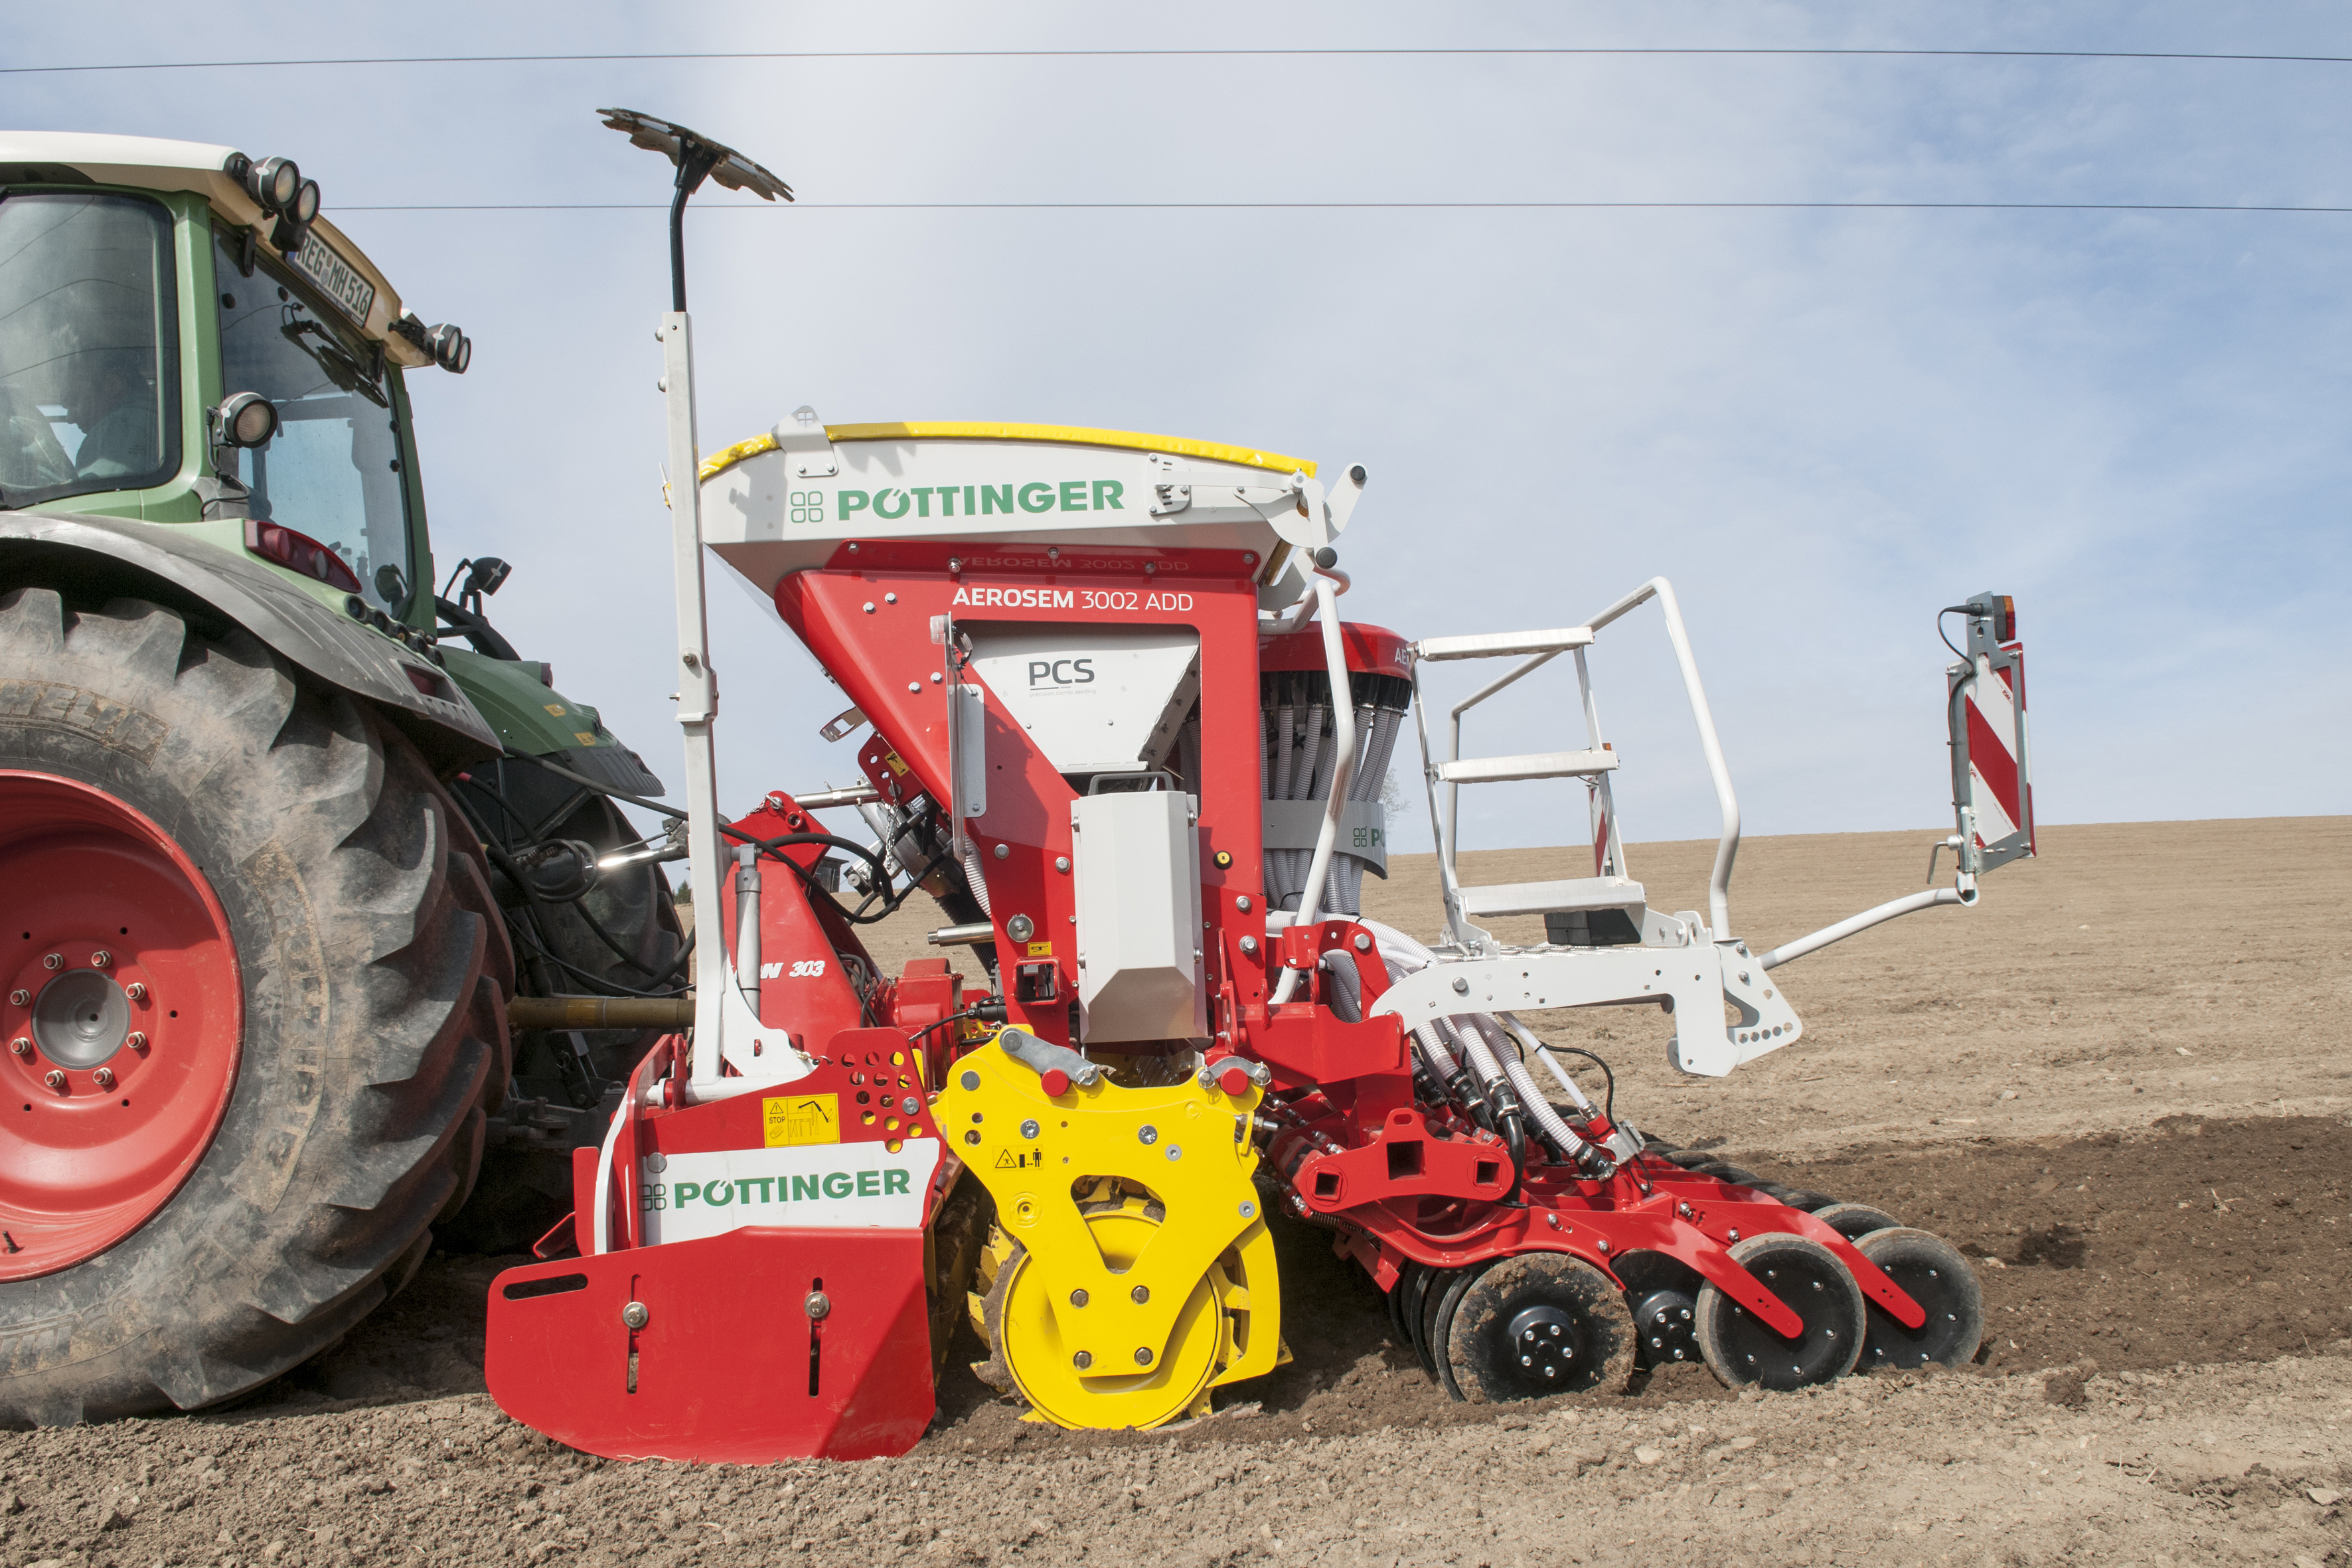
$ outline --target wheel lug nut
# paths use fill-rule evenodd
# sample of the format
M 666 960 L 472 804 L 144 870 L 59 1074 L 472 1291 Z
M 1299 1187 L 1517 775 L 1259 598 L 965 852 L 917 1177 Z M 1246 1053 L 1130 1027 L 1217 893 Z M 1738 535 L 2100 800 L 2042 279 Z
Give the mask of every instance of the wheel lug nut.
M 95 1083 L 102 1089 L 111 1089 L 115 1084 L 115 1076 L 110 1068 L 101 1067 L 93 1074 Z
M 106 968 L 111 962 L 111 954 L 106 950 L 98 950 L 92 953 L 90 962 L 93 968 Z
M 1089 1352 L 1081 1350 L 1074 1353 L 1073 1360 L 1074 1366 L 1082 1372 L 1091 1366 L 1093 1359 Z
M 31 1000 L 31 994 L 26 990 L 19 988 L 12 991 L 8 999 L 13 1005 L 21 1006 L 28 1005 Z
M 1146 1303 L 1149 1300 L 1150 1293 L 1148 1287 L 1141 1285 L 1138 1285 L 1132 1289 L 1130 1295 L 1133 1301 L 1139 1304 Z
M 62 966 L 63 962 L 62 955 L 54 952 L 46 955 L 43 961 L 45 968 L 54 972 Z
M 143 983 L 132 982 L 126 986 L 126 994 L 131 1001 L 144 1001 L 148 995 L 147 988 Z
M 1139 1347 L 1134 1353 L 1134 1359 L 1139 1365 L 1149 1365 L 1152 1359 L 1152 1352 L 1149 1347 Z
M 142 1031 L 133 1031 L 126 1037 L 126 1044 L 134 1050 L 143 1051 L 147 1049 L 150 1042 L 147 1036 Z
M 14 1053 L 21 1057 L 30 1055 L 33 1049 L 33 1043 L 28 1037 L 17 1037 L 11 1041 L 11 1048 Z
M 66 1074 L 61 1070 L 53 1068 L 46 1072 L 43 1082 L 51 1089 L 63 1091 L 67 1087 Z

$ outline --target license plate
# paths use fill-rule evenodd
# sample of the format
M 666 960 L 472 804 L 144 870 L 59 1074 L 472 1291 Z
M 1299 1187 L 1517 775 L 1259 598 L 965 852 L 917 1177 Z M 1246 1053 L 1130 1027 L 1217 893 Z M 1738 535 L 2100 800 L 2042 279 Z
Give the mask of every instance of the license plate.
M 314 230 L 307 230 L 298 252 L 291 259 L 294 265 L 354 321 L 364 325 L 375 297 L 375 287 Z

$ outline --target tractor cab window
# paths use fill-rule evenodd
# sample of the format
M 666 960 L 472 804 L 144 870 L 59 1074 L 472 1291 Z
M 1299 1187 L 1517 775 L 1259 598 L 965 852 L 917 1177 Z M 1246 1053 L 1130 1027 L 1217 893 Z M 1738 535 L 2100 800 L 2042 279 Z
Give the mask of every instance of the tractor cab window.
M 176 471 L 179 458 L 176 319 L 171 219 L 162 205 L 131 195 L 32 191 L 0 194 L 0 506 L 18 507 L 79 493 L 142 489 L 163 482 Z
M 398 431 L 379 355 L 259 261 L 247 276 L 236 237 L 224 234 L 217 240 L 215 268 L 224 395 L 253 391 L 269 399 L 279 414 L 278 433 L 259 448 L 234 448 L 236 479 L 248 488 L 250 515 L 289 527 L 328 546 L 353 570 L 370 604 L 398 613 L 415 583 Z

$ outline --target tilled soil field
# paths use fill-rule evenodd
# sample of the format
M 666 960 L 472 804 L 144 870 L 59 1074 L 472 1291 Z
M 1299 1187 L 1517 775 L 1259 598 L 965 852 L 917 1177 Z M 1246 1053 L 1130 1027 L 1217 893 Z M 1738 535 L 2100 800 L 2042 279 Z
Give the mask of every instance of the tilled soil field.
M 1729 1396 L 1702 1369 L 1670 1369 L 1630 1391 L 1498 1407 L 1450 1405 L 1390 1333 L 1379 1294 L 1305 1226 L 1281 1231 L 1290 1366 L 1239 1390 L 1211 1418 L 1148 1436 L 1067 1434 L 1030 1425 L 959 1366 L 925 1443 L 901 1460 L 749 1468 L 608 1465 L 559 1449 L 501 1417 L 480 1390 L 482 1301 L 500 1260 L 435 1256 L 405 1294 L 322 1358 L 235 1411 L 0 1437 L 0 1565 L 583 1560 L 666 1563 L 1680 1563 L 2352 1562 L 2352 1129 L 2345 1110 L 2347 946 L 2329 904 L 2352 835 L 2342 820 L 2050 830 L 2042 860 L 1990 880 L 1983 909 L 1925 915 L 1786 969 L 1808 1037 L 1719 1084 L 1687 1086 L 1662 1068 L 1663 1031 L 1624 1016 L 1580 1037 L 1617 1063 L 1621 1110 L 1675 1142 L 1703 1143 L 1767 1177 L 1875 1205 L 1950 1239 L 1976 1260 L 1991 1331 L 1979 1365 L 1946 1373 L 1872 1376 L 1800 1394 Z M 1742 879 L 1797 886 L 1822 907 L 1751 899 L 1759 948 L 1901 889 L 1886 877 L 1909 835 L 1751 843 Z M 1662 884 L 1703 847 L 1659 845 L 1633 856 L 1663 904 Z M 1402 906 L 1426 869 L 1407 862 L 1381 894 Z M 1376 903 L 1370 912 L 1416 930 L 1431 922 Z M 2193 921 L 2172 890 L 2200 890 Z

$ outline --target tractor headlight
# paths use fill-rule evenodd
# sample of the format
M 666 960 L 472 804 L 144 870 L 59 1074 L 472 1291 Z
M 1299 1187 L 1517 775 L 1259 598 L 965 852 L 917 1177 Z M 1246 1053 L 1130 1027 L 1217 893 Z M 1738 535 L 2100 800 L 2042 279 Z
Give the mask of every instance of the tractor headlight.
M 253 448 L 266 445 L 279 429 L 279 414 L 273 402 L 257 393 L 243 392 L 230 395 L 214 411 L 223 443 L 236 447 Z
M 320 204 L 320 190 L 316 181 L 302 181 L 291 200 L 289 215 L 297 226 L 306 226 L 317 217 Z
M 285 214 L 295 204 L 304 184 L 298 165 L 290 159 L 273 157 L 247 164 L 244 178 L 246 188 L 254 200 L 267 211 L 275 214 Z

